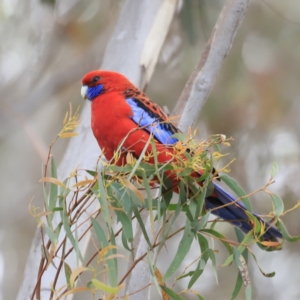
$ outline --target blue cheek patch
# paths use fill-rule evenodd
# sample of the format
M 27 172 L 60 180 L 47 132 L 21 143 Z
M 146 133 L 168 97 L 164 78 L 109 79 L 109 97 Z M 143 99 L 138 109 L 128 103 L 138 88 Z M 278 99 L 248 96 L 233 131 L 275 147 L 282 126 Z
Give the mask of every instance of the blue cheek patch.
M 175 144 L 178 140 L 171 136 L 176 132 L 173 132 L 171 127 L 169 123 L 164 123 L 160 120 L 159 115 L 157 115 L 153 112 L 147 110 L 147 107 L 142 107 L 140 102 L 133 98 L 126 98 L 126 101 L 130 106 L 133 112 L 132 120 L 141 127 L 145 127 L 148 131 L 152 133 L 155 138 L 161 143 L 170 145 Z
M 100 85 L 97 85 L 93 87 L 88 87 L 87 94 L 87 98 L 91 101 L 102 93 L 104 92 L 104 88 L 102 84 L 98 84 Z

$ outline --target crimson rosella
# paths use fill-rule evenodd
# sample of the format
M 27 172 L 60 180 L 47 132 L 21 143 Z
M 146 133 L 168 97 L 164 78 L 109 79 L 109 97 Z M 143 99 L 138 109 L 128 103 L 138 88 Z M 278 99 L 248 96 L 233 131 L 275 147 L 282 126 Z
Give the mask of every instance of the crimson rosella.
M 126 162 L 126 151 L 130 151 L 134 157 L 138 158 L 141 154 L 149 138 L 150 134 L 154 135 L 156 147 L 157 158 L 160 163 L 165 163 L 172 159 L 172 146 L 178 141 L 173 135 L 179 131 L 175 125 L 170 121 L 168 115 L 157 105 L 149 100 L 145 94 L 131 83 L 126 77 L 119 73 L 110 71 L 96 70 L 85 75 L 82 80 L 82 86 L 81 93 L 83 98 L 91 101 L 92 115 L 91 124 L 93 133 L 107 160 L 113 159 L 114 155 L 122 142 L 122 149 L 126 149 L 115 163 L 120 166 Z M 246 233 L 250 231 L 253 227 L 247 214 L 246 209 L 242 203 L 238 202 L 224 207 L 223 205 L 235 201 L 234 197 L 228 193 L 214 182 L 214 190 L 212 194 L 206 198 L 205 205 L 207 210 L 219 207 L 221 208 L 213 211 L 213 213 L 225 220 L 229 221 L 240 228 Z M 274 227 L 264 221 L 257 215 L 253 213 L 259 221 L 263 223 L 267 229 L 263 237 L 264 240 L 275 240 L 282 237 L 281 233 Z M 178 188 L 178 180 L 176 176 L 169 173 L 172 184 Z M 147 163 L 154 163 L 154 157 L 150 158 Z M 152 147 L 150 142 L 147 151 L 151 152 Z

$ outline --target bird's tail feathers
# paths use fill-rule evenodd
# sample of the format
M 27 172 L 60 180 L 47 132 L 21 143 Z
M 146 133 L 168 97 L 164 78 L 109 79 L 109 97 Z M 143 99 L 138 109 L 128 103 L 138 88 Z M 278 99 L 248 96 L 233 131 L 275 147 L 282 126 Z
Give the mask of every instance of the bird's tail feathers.
M 229 221 L 236 226 L 240 228 L 243 232 L 248 233 L 253 227 L 250 220 L 248 215 L 247 215 L 245 206 L 239 201 L 233 204 L 214 210 L 213 213 L 223 219 Z M 218 185 L 214 183 L 214 193 L 210 196 L 206 198 L 206 209 L 212 209 L 232 202 L 236 200 L 235 198 L 223 189 Z M 273 241 L 278 238 L 282 239 L 282 235 L 276 228 L 272 226 L 267 222 L 262 219 L 258 214 L 252 213 L 259 221 L 265 225 L 266 231 L 263 236 L 263 240 Z

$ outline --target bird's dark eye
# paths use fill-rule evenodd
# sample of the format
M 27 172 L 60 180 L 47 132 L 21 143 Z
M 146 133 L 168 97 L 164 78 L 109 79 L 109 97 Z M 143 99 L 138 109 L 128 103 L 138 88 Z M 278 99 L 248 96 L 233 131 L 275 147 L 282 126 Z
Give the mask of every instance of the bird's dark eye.
M 95 76 L 94 78 L 93 76 L 92 82 L 96 82 L 101 78 L 99 76 Z

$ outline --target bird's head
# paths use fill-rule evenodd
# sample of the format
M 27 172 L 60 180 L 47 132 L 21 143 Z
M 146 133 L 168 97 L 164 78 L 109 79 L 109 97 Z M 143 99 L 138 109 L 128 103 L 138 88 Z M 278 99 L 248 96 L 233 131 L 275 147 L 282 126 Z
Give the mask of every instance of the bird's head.
M 81 94 L 83 98 L 92 101 L 101 94 L 107 93 L 113 91 L 118 91 L 123 92 L 130 88 L 133 88 L 134 86 L 126 77 L 119 73 L 111 71 L 100 70 L 96 70 L 88 73 L 83 77 L 82 82 Z

